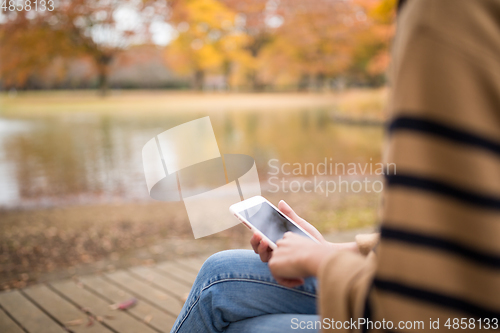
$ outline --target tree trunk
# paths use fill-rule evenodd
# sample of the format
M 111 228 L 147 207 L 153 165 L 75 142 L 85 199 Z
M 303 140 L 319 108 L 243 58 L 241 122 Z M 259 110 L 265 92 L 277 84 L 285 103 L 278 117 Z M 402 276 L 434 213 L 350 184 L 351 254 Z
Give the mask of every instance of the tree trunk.
M 99 95 L 103 97 L 105 97 L 108 93 L 109 88 L 108 84 L 109 74 L 109 66 L 114 56 L 110 55 L 101 55 L 97 57 L 98 77 L 98 81 Z
M 105 97 L 108 93 L 108 88 L 109 90 L 108 83 L 108 74 L 106 70 L 104 69 L 99 69 L 98 81 L 99 95 L 103 97 Z
M 318 92 L 324 91 L 325 82 L 326 76 L 325 77 L 324 73 L 318 73 L 316 76 L 316 81 L 315 90 Z
M 229 61 L 225 61 L 223 67 L 223 71 L 224 75 L 225 87 L 226 91 L 231 91 L 232 89 L 230 80 L 232 68 L 232 63 Z
M 263 33 L 254 38 L 254 40 L 248 48 L 252 56 L 256 60 L 260 52 L 265 45 L 270 42 L 270 38 L 267 34 Z M 254 69 L 249 73 L 248 77 L 250 81 L 251 87 L 254 91 L 260 91 L 264 90 L 264 84 L 261 83 L 258 78 L 258 71 Z
M 252 70 L 250 74 L 250 79 L 252 90 L 255 92 L 260 91 L 262 88 L 261 84 L 259 82 L 257 72 L 256 70 Z
M 302 74 L 298 83 L 298 91 L 303 92 L 308 90 L 310 85 L 310 75 L 308 74 Z
M 204 83 L 205 74 L 206 73 L 202 70 L 199 69 L 195 71 L 194 76 L 193 85 L 193 89 L 197 91 L 202 91 Z

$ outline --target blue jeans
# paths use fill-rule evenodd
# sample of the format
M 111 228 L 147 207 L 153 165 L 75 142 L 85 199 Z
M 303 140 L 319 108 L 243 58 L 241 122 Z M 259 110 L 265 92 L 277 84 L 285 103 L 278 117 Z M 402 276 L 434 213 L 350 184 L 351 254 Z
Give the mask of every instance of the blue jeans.
M 297 329 L 300 322 L 315 321 L 321 320 L 317 314 L 316 301 L 316 278 L 306 278 L 304 285 L 294 288 L 289 288 L 279 285 L 272 276 L 266 263 L 261 262 L 260 257 L 250 250 L 231 250 L 217 253 L 208 258 L 200 270 L 189 295 L 172 329 L 171 333 L 220 332 L 257 332 L 261 333 L 274 332 L 319 332 L 315 329 Z

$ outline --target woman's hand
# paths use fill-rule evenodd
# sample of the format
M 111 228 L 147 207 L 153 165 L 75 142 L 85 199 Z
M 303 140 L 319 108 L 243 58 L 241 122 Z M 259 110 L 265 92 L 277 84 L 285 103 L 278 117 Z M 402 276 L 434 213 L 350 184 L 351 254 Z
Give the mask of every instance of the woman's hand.
M 298 235 L 291 232 L 287 232 L 282 239 L 275 244 L 279 247 L 274 252 L 269 262 L 269 267 L 273 276 L 279 283 L 288 287 L 294 287 L 303 284 L 305 278 L 311 276 L 317 276 L 319 268 L 322 258 L 330 252 L 337 250 L 325 243 L 317 243 L 303 236 Z
M 315 238 L 322 244 L 333 244 L 326 241 L 319 231 L 313 226 L 309 223 L 297 215 L 289 205 L 285 201 L 281 200 L 278 205 L 278 209 L 301 227 Z M 258 233 L 254 233 L 252 237 L 250 242 L 255 252 L 260 255 L 261 260 L 264 262 L 268 262 L 271 257 L 273 252 L 265 240 L 264 241 Z
M 305 237 L 294 234 L 290 232 L 286 233 L 283 239 L 277 242 L 278 249 L 274 251 L 270 248 L 266 241 L 262 239 L 260 235 L 255 232 L 250 241 L 254 250 L 260 257 L 263 262 L 269 262 L 269 266 L 274 277 L 281 284 L 288 287 L 292 287 L 300 285 L 304 282 L 303 277 L 316 276 L 321 260 L 332 251 L 347 250 L 358 252 L 358 248 L 355 242 L 347 243 L 331 243 L 325 240 L 319 231 L 313 226 L 296 214 L 293 210 L 283 199 L 278 205 L 278 209 L 320 242 L 319 244 Z
M 266 240 L 262 239 L 262 238 L 258 233 L 254 233 L 250 241 L 251 244 L 255 253 L 259 254 L 260 257 L 262 262 L 268 262 L 272 255 L 273 250 L 270 248 Z

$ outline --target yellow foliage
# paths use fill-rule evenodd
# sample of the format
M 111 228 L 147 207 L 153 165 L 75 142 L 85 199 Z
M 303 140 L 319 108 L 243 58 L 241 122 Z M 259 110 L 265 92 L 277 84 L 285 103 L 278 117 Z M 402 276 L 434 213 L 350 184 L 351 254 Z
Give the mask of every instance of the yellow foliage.
M 175 14 L 172 20 L 177 27 L 178 36 L 166 49 L 165 56 L 167 63 L 176 71 L 182 74 L 187 74 L 198 71 L 220 71 L 224 64 L 231 61 L 246 62 L 250 60 L 244 49 L 248 37 L 235 29 L 236 14 L 217 0 L 188 0 L 177 2 L 174 8 Z
M 390 41 L 394 33 L 394 23 L 396 0 L 355 0 L 349 1 L 311 0 L 280 0 L 272 13 L 267 0 L 168 0 L 167 22 L 176 29 L 176 36 L 165 49 L 164 57 L 169 68 L 183 75 L 194 75 L 202 82 L 204 73 L 223 74 L 230 84 L 243 85 L 253 84 L 254 88 L 275 84 L 292 85 L 308 77 L 313 77 L 319 80 L 351 75 L 377 76 L 383 73 L 389 61 L 388 50 Z M 111 15 L 116 8 L 103 2 L 96 3 L 85 0 L 72 0 L 52 14 L 58 23 L 54 26 L 46 16 L 33 21 L 21 17 L 7 24 L 0 24 L 0 73 L 3 83 L 22 87 L 34 74 L 39 75 L 54 62 L 57 57 L 69 58 L 84 54 L 93 57 L 100 74 L 107 75 L 109 64 L 122 47 L 97 43 L 89 37 L 89 26 L 80 27 L 80 21 L 92 26 L 95 14 L 105 9 L 108 19 L 98 24 L 114 24 Z M 148 8 L 155 0 L 147 1 L 137 8 L 147 16 Z M 269 24 L 269 17 L 278 18 L 279 24 Z
M 393 24 L 397 5 L 397 0 L 380 0 L 378 4 L 370 11 L 369 15 L 374 19 L 379 22 L 383 24 Z

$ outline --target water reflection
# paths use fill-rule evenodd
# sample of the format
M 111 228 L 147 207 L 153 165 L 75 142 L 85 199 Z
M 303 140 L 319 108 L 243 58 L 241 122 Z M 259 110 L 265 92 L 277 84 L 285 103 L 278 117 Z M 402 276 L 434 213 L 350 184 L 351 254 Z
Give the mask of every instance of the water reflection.
M 203 116 L 210 115 L 221 153 L 237 153 L 250 155 L 255 158 L 261 179 L 266 178 L 269 159 L 279 159 L 281 163 L 323 162 L 325 157 L 334 162 L 367 162 L 372 158 L 373 163 L 380 161 L 380 147 L 382 139 L 382 128 L 348 126 L 332 124 L 327 110 L 292 110 L 275 112 L 246 112 L 169 114 L 162 116 L 139 116 L 135 117 L 77 114 L 69 116 L 27 120 L 22 122 L 0 118 L 0 206 L 14 207 L 55 205 L 68 202 L 73 203 L 120 200 L 149 200 L 142 169 L 141 148 L 151 137 L 172 127 Z

